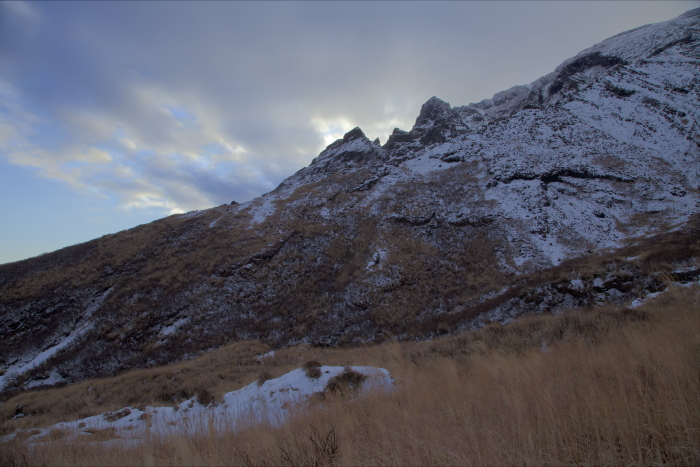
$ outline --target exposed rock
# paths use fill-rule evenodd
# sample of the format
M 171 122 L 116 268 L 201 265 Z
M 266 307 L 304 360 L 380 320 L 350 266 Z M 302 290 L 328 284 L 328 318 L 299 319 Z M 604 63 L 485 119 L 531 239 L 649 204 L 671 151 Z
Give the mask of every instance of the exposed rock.
M 435 213 L 433 212 L 428 214 L 422 215 L 415 215 L 393 214 L 389 215 L 388 218 L 389 219 L 396 223 L 403 223 L 415 226 L 420 226 L 425 225 L 429 223 L 434 219 Z
M 390 149 L 394 148 L 397 143 L 402 143 L 413 142 L 413 138 L 408 132 L 398 129 L 400 128 L 395 128 L 392 133 L 389 137 L 386 144 L 385 143 L 385 148 Z
M 457 115 L 448 103 L 438 98 L 433 96 L 422 106 L 420 113 L 415 122 L 415 127 L 429 127 L 435 125 L 443 125 L 453 120 Z
M 578 81 L 571 78 L 576 74 L 584 72 L 594 67 L 598 67 L 609 68 L 618 65 L 625 65 L 626 63 L 623 59 L 613 56 L 607 56 L 603 55 L 599 52 L 595 52 L 590 54 L 578 57 L 573 61 L 569 63 L 562 69 L 549 87 L 548 92 L 550 96 L 559 92 L 565 88 L 578 90 Z
M 451 163 L 454 162 L 460 162 L 464 161 L 464 157 L 462 154 L 455 152 L 451 153 L 444 154 L 441 158 L 442 161 Z

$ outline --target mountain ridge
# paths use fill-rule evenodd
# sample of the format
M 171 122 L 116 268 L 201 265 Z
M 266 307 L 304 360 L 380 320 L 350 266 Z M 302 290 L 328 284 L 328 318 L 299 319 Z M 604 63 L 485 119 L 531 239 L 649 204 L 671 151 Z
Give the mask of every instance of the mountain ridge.
M 663 285 L 656 272 L 687 274 L 698 269 L 697 216 L 700 204 L 700 139 L 697 128 L 700 88 L 700 8 L 672 20 L 621 33 L 579 53 L 534 83 L 513 87 L 481 102 L 455 108 L 434 96 L 423 105 L 411 131 L 396 129 L 384 144 L 369 140 L 359 128 L 352 129 L 271 192 L 248 202 L 174 216 L 36 258 L 0 266 L 0 391 L 17 390 L 49 380 L 71 382 L 132 368 L 172 362 L 233 340 L 258 339 L 279 346 L 301 343 L 332 345 L 424 337 L 510 319 L 526 312 L 549 312 L 607 302 L 624 303 L 658 290 Z M 684 252 L 673 251 L 674 242 L 686 245 Z M 636 250 L 639 257 L 619 256 Z M 639 248 L 628 246 L 636 237 Z

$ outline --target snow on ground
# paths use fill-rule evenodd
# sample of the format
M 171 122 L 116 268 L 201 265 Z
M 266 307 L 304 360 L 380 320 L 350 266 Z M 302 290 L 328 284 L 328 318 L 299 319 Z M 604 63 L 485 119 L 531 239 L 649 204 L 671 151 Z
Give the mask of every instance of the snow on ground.
M 666 288 L 660 291 L 647 294 L 643 297 L 635 299 L 630 303 L 629 308 L 636 308 L 640 306 L 646 302 L 653 299 L 669 290 L 670 289 Z M 696 285 L 700 285 L 700 278 L 696 281 L 684 282 L 673 282 L 672 285 L 676 287 L 690 287 Z
M 31 388 L 41 386 L 47 386 L 54 385 L 61 382 L 65 381 L 63 377 L 55 370 L 52 370 L 48 378 L 42 379 L 34 379 L 28 382 L 26 385 L 27 388 Z
M 130 407 L 74 421 L 61 423 L 39 430 L 19 430 L 0 439 L 6 441 L 14 438 L 21 432 L 33 432 L 26 440 L 31 443 L 43 442 L 52 430 L 63 430 L 69 433 L 65 438 L 91 442 L 95 433 L 113 431 L 114 438 L 127 444 L 137 442 L 152 435 L 184 434 L 188 435 L 205 434 L 211 431 L 229 431 L 254 424 L 266 422 L 277 427 L 294 414 L 304 410 L 304 404 L 312 394 L 322 392 L 331 378 L 343 372 L 344 367 L 322 366 L 320 378 L 310 379 L 303 369 L 294 370 L 278 378 L 267 380 L 260 386 L 255 382 L 239 390 L 224 394 L 222 403 L 205 406 L 197 402 L 195 398 L 184 401 L 176 407 L 146 407 L 142 410 Z M 367 376 L 360 391 L 366 393 L 372 390 L 393 390 L 393 380 L 386 369 L 362 366 L 349 367 Z
M 189 318 L 185 317 L 178 320 L 169 326 L 163 327 L 160 331 L 160 336 L 167 336 L 172 334 L 178 330 L 181 327 L 189 322 Z
M 274 350 L 271 350 L 267 352 L 268 353 L 257 355 L 256 358 L 260 361 L 261 361 L 267 358 L 273 358 L 275 353 Z
M 650 293 L 645 296 L 644 297 L 633 300 L 629 306 L 629 308 L 636 308 L 640 306 L 645 302 L 656 297 L 667 290 L 667 289 L 662 290 L 664 291 Z
M 56 344 L 45 349 L 33 357 L 25 355 L 25 357 L 7 368 L 2 376 L 0 376 L 0 391 L 6 387 L 10 379 L 37 367 L 45 362 L 66 347 L 76 341 L 94 326 L 95 322 L 90 320 L 93 314 L 99 307 L 112 290 L 112 287 L 106 291 L 87 308 L 79 324 L 74 328 L 72 332 L 63 338 Z
M 268 194 L 261 197 L 262 202 L 258 204 L 252 205 L 250 210 L 253 214 L 252 223 L 257 224 L 264 222 L 267 217 L 271 215 L 276 211 L 276 207 L 272 202 L 278 198 L 272 194 Z
M 379 248 L 374 254 L 371 261 L 367 265 L 364 269 L 368 270 L 377 265 L 381 266 L 381 262 L 384 261 L 388 253 L 388 248 Z
M 556 69 L 560 69 L 582 56 L 597 52 L 606 56 L 620 57 L 628 61 L 646 57 L 663 45 L 683 38 L 686 33 L 686 29 L 677 26 L 692 26 L 697 20 L 697 15 L 700 15 L 700 9 L 696 8 L 687 12 L 680 16 L 669 21 L 641 26 L 615 35 L 581 52 L 574 57 L 567 60 Z
M 403 165 L 413 172 L 424 175 L 437 170 L 445 169 L 451 166 L 451 164 L 435 158 L 431 158 L 430 155 L 433 154 L 430 150 L 426 150 L 426 152 L 419 157 L 407 160 Z
M 204 213 L 207 210 L 195 210 L 184 213 L 180 215 L 180 219 L 187 219 L 198 216 Z

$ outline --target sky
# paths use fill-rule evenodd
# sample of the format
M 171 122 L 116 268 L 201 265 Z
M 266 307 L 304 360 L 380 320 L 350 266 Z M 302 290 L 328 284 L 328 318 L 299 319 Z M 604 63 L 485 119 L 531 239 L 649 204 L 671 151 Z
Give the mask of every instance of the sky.
M 700 5 L 699 1 L 491 1 L 410 1 L 122 2 L 42 2 L 0 1 L 0 263 L 17 261 L 146 223 L 173 214 L 214 207 L 233 201 L 245 202 L 272 190 L 284 179 L 310 163 L 325 147 L 358 125 L 368 137 L 384 143 L 395 126 L 410 131 L 423 103 L 434 95 L 456 106 L 480 101 L 515 85 L 527 84 L 550 72 L 564 60 L 612 35 L 644 24 L 668 20 Z

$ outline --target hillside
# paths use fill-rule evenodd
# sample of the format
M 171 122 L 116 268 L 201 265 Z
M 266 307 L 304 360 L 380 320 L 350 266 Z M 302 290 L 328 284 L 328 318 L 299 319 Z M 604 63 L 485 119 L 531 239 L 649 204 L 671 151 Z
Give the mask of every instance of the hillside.
M 168 366 L 130 371 L 115 377 L 89 380 L 74 385 L 19 394 L 0 407 L 0 464 L 7 465 L 346 465 L 561 465 L 573 463 L 589 465 L 669 464 L 696 465 L 700 459 L 700 379 L 700 346 L 698 302 L 700 287 L 674 287 L 633 309 L 609 305 L 557 315 L 527 316 L 505 325 L 494 323 L 478 330 L 421 342 L 391 342 L 354 348 L 294 346 L 270 352 L 259 342 L 232 343 L 195 359 Z M 301 370 L 322 365 L 377 365 L 387 369 L 395 383 L 388 392 L 363 382 L 356 392 L 314 394 L 305 399 L 307 390 L 318 391 L 322 384 Z M 258 411 L 265 400 L 275 416 L 280 408 L 291 416 L 259 424 L 266 411 Z M 278 404 L 296 388 L 301 404 Z M 250 419 L 235 417 L 238 409 L 258 408 Z M 236 399 L 246 399 L 253 393 L 256 399 L 237 407 Z M 323 375 L 335 367 L 323 366 Z
M 673 273 L 675 281 L 697 281 L 699 273 L 700 105 L 700 10 L 693 10 L 675 19 L 621 33 L 579 53 L 536 82 L 507 90 L 476 104 L 454 107 L 435 97 L 424 104 L 411 131 L 395 130 L 386 142 L 370 141 L 359 128 L 353 129 L 272 192 L 252 201 L 174 216 L 28 260 L 0 266 L 0 389 L 6 395 L 21 389 L 111 375 L 129 368 L 154 366 L 188 358 L 230 342 L 256 339 L 277 347 L 303 343 L 326 346 L 432 336 L 479 327 L 491 320 L 504 322 L 526 312 L 551 312 L 606 303 L 623 304 L 663 288 L 659 273 Z

